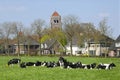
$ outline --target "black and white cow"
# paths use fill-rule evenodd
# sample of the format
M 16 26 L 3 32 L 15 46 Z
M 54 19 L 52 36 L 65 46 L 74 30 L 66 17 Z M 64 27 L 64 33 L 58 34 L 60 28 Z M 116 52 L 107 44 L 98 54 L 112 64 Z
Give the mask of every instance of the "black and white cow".
M 82 67 L 82 63 L 80 62 L 72 63 L 74 62 L 68 62 L 68 68 L 81 68 Z
M 21 61 L 21 59 L 15 58 L 12 59 L 8 61 L 8 66 L 11 65 L 15 64 L 19 64 Z
M 26 68 L 26 66 L 41 66 L 41 62 L 39 61 L 35 61 L 37 62 L 22 62 L 20 65 L 21 68 Z
M 61 68 L 67 68 L 69 66 L 69 62 L 64 58 L 63 57 L 59 57 L 58 63 L 59 62 Z
M 93 64 L 82 64 L 82 67 L 80 68 L 87 69 L 94 69 L 96 67 L 96 63 L 91 63 Z
M 26 68 L 26 64 L 27 63 L 23 62 L 21 63 L 20 64 L 21 69 L 22 68 Z
M 41 64 L 42 67 L 47 66 L 47 61 L 43 61 Z
M 41 66 L 42 64 L 42 62 L 38 61 L 36 61 L 35 66 Z
M 94 69 L 96 67 L 96 63 L 88 64 L 83 64 L 80 62 L 79 61 L 75 63 L 67 61 L 65 58 L 61 57 L 60 56 L 59 61 L 60 67 L 67 68 L 76 68 L 89 69 Z
M 35 62 L 26 62 L 26 66 L 35 66 Z
M 54 62 L 49 61 L 51 62 L 47 62 L 46 67 L 49 68 L 53 68 L 57 66 L 57 64 L 53 61 Z
M 65 58 L 61 57 L 60 56 L 59 61 L 60 67 L 65 68 L 81 68 L 82 67 L 82 63 L 81 62 L 77 62 L 75 63 L 67 61 Z
M 109 69 L 109 70 L 113 68 L 114 67 L 115 67 L 117 66 L 113 63 L 109 63 L 111 64 L 99 64 L 97 67 L 97 69 L 107 69 L 105 70 Z

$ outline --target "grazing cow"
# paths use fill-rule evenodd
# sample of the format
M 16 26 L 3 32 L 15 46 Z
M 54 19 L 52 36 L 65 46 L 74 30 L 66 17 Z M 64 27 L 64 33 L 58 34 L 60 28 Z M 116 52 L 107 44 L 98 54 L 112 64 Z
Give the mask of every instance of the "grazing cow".
M 105 70 L 109 69 L 109 70 L 113 68 L 114 67 L 115 67 L 117 66 L 113 63 L 109 63 L 111 64 L 99 64 L 97 67 L 97 69 L 107 69 Z
M 12 59 L 8 61 L 8 67 L 10 65 L 17 64 L 21 62 L 21 59 L 15 58 Z
M 26 66 L 35 66 L 35 62 L 26 62 Z
M 21 69 L 22 68 L 26 68 L 26 64 L 27 63 L 23 62 L 21 63 L 20 64 Z

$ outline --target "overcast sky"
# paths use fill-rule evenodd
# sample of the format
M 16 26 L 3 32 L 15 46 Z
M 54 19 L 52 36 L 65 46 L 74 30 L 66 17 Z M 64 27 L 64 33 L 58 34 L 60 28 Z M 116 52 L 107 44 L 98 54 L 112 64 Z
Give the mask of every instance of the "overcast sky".
M 61 16 L 62 17 L 69 15 L 74 15 L 79 17 L 81 23 L 82 22 L 91 22 L 97 27 L 100 21 L 105 17 L 109 18 L 108 19 L 107 25 L 111 27 L 113 31 L 113 35 L 115 38 L 119 36 L 117 35 L 120 35 L 120 0 L 0 0 L 0 23 L 6 22 L 9 21 L 14 21 L 21 22 L 26 26 L 28 27 L 35 19 L 42 19 L 46 21 L 46 23 L 49 23 L 50 19 L 51 16 L 54 11 L 57 11 Z

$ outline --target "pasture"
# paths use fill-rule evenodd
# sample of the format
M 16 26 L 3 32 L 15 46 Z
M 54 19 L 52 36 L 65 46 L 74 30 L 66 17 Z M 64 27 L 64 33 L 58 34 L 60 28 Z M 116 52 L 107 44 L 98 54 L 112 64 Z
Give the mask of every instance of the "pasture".
M 0 56 L 0 80 L 118 80 L 120 77 L 120 58 L 99 58 L 83 57 L 63 57 L 72 62 L 74 62 L 81 61 L 82 63 L 89 64 L 94 62 L 99 63 L 107 63 L 114 62 L 116 65 L 116 67 L 110 70 L 103 70 L 91 69 L 93 70 L 89 69 L 62 69 L 59 67 L 52 68 L 40 67 L 42 66 L 38 67 L 35 67 L 33 66 L 25 68 L 21 68 L 17 65 L 9 66 L 8 68 L 7 63 L 8 61 L 13 58 L 18 58 L 14 56 Z M 20 57 L 21 60 L 25 62 L 29 61 L 33 61 L 34 62 L 38 60 L 41 61 L 58 61 L 58 59 L 59 57 L 40 56 L 34 57 L 36 56 L 25 57 L 24 56 Z

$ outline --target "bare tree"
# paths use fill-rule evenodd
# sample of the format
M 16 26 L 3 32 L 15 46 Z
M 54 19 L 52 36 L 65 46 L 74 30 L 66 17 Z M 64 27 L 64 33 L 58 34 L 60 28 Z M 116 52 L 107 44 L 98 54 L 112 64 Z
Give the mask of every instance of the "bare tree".
M 108 51 L 107 46 L 108 42 L 109 44 L 108 40 L 109 42 L 108 38 L 109 40 L 109 36 L 111 36 L 112 32 L 111 34 L 112 30 L 111 32 L 111 27 L 107 25 L 107 19 L 105 17 L 104 19 L 100 21 L 98 30 L 100 31 L 101 37 L 100 37 L 103 44 L 104 42 L 106 49 L 105 54 L 105 58 L 107 55 L 107 51 L 108 53 L 107 49 Z
M 76 31 L 76 26 L 78 26 L 79 22 L 77 17 L 72 15 L 70 15 L 65 17 L 64 17 L 63 21 L 64 27 L 65 32 L 67 37 L 70 42 L 70 44 L 71 56 L 73 54 L 72 45 L 73 45 L 73 41 Z
M 45 24 L 45 21 L 41 19 L 38 19 L 34 21 L 31 25 L 33 29 L 33 33 L 37 34 L 39 39 L 39 44 L 40 42 L 39 47 L 40 53 L 38 54 L 41 54 L 41 43 L 42 31 L 44 29 L 42 29 Z
M 2 32 L 1 30 L 2 36 L 4 38 L 5 44 L 5 53 L 8 53 L 9 56 L 9 42 L 10 36 L 12 29 L 12 22 L 4 22 L 3 24 L 2 22 L 1 28 Z
M 22 23 L 18 22 L 13 22 L 12 25 L 12 32 L 17 38 L 18 51 L 17 53 L 19 58 L 20 55 L 20 46 L 21 34 L 22 34 L 21 30 L 23 26 Z
M 0 39 L 3 39 L 4 37 L 4 36 L 1 25 L 0 26 Z
M 84 41 L 85 37 L 84 34 L 84 30 L 79 23 L 77 27 L 76 25 L 76 31 L 75 36 L 77 43 L 77 44 L 79 47 L 83 47 L 84 45 Z
M 24 52 L 26 48 L 27 51 L 27 55 L 29 56 L 31 52 L 30 51 L 30 46 L 31 42 L 30 38 L 33 34 L 32 33 L 32 28 L 30 26 L 29 28 L 25 28 L 23 29 L 24 35 L 24 40 L 23 38 L 24 46 L 27 45 L 24 49 Z
M 88 49 L 87 52 L 89 55 L 89 45 L 92 39 L 93 41 L 94 39 L 94 34 L 95 28 L 93 24 L 91 23 L 83 23 L 81 24 L 82 32 L 82 37 L 84 42 L 86 42 L 85 48 L 86 47 Z
M 108 36 L 112 36 L 112 31 L 111 27 L 107 25 L 107 18 L 102 18 L 104 19 L 100 21 L 99 24 L 99 30 L 101 34 Z

